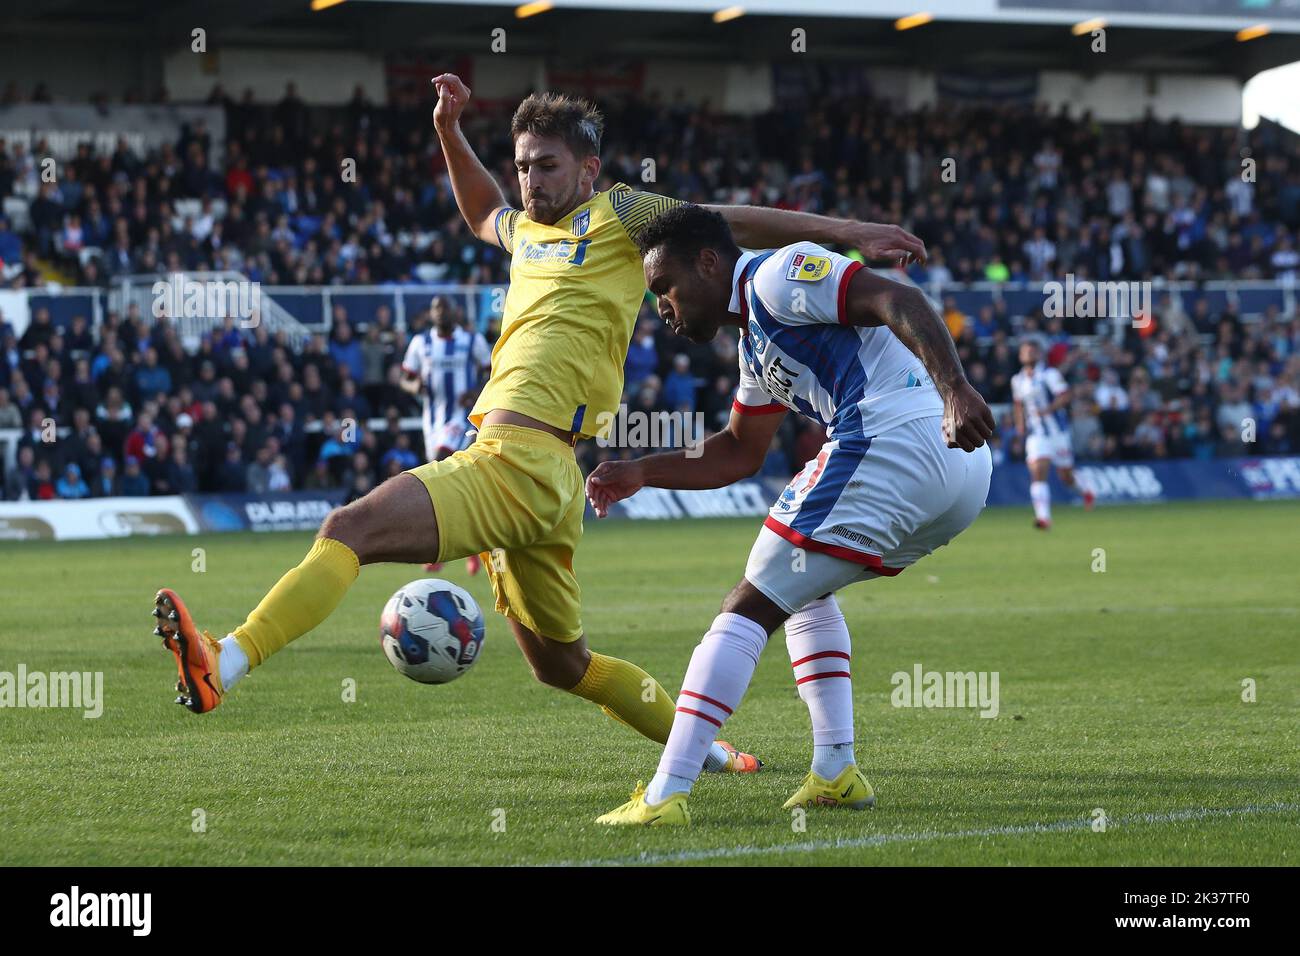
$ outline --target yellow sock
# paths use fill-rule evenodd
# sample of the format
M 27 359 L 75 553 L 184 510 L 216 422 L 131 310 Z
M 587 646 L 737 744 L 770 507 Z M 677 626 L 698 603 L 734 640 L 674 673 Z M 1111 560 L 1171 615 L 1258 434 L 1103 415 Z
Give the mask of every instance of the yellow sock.
M 579 683 L 568 692 L 600 705 L 605 713 L 660 744 L 666 744 L 673 722 L 675 707 L 672 699 L 659 683 L 634 664 L 592 652 L 588 669 Z
M 247 656 L 251 669 L 324 621 L 335 609 L 359 573 L 359 560 L 348 546 L 334 539 L 318 538 L 302 562 L 282 577 L 233 635 Z

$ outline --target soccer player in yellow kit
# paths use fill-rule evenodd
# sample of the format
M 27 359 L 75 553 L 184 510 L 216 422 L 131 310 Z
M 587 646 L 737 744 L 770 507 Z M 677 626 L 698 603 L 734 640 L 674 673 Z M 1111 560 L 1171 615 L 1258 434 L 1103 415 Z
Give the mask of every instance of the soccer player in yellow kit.
M 458 122 L 471 93 L 454 74 L 434 78 L 439 98 L 433 117 L 460 211 L 476 236 L 513 254 L 501 333 L 492 353 L 491 374 L 469 416 L 479 431 L 474 444 L 442 461 L 427 463 L 386 481 L 361 499 L 329 513 L 304 561 L 286 573 L 242 624 L 221 641 L 198 629 L 175 590 L 164 588 L 155 597 L 156 632 L 177 660 L 179 701 L 198 713 L 212 710 L 247 672 L 329 617 L 365 564 L 442 562 L 493 551 L 497 560 L 486 560 L 497 602 L 538 681 L 586 699 L 660 745 L 666 741 L 674 719 L 674 699 L 637 665 L 588 650 L 580 619 L 580 593 L 572 558 L 582 530 L 585 485 L 571 448 L 578 439 L 597 435 L 597 421 L 609 421 L 621 398 L 623 363 L 645 286 L 635 238 L 648 221 L 676 201 L 619 185 L 600 193 L 593 188 L 600 171 L 601 115 L 586 102 L 552 94 L 533 94 L 520 105 L 511 124 L 523 210 L 509 207 L 496 182 L 473 153 Z M 717 207 L 743 245 L 777 246 L 801 239 L 857 246 L 872 258 L 924 258 L 921 241 L 899 228 L 754 207 Z M 715 744 L 705 769 L 750 771 L 759 765 L 751 756 Z

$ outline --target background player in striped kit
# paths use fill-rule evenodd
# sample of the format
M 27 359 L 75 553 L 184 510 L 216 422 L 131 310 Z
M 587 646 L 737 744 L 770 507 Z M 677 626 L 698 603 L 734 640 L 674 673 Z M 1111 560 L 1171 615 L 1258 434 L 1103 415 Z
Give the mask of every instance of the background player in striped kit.
M 468 412 L 489 369 L 491 350 L 482 334 L 458 324 L 454 308 L 442 295 L 431 299 L 429 326 L 412 337 L 402 363 L 402 388 L 411 394 L 422 396 L 422 422 L 426 462 L 439 461 L 467 446 L 471 440 Z M 466 557 L 467 572 L 472 575 L 481 569 L 481 560 L 477 554 Z M 436 562 L 424 565 L 427 572 L 439 571 L 443 564 Z
M 1039 342 L 1030 338 L 1021 344 L 1019 353 L 1022 369 L 1011 380 L 1017 434 L 1024 438 L 1026 460 L 1031 476 L 1030 490 L 1037 528 L 1047 531 L 1051 523 L 1051 494 L 1048 482 L 1049 468 L 1054 465 L 1065 487 L 1080 491 L 1086 508 L 1091 509 L 1096 498 L 1090 490 L 1079 488 L 1074 475 L 1068 408 L 1072 395 L 1068 384 L 1058 369 L 1043 364 Z

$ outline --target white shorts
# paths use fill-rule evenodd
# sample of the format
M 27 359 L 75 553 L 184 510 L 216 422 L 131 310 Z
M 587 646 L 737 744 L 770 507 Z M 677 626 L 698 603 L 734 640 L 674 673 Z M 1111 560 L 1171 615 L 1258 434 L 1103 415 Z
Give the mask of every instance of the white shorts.
M 445 450 L 454 452 L 462 449 L 472 442 L 466 440 L 467 422 L 460 420 L 450 420 L 440 424 L 430 425 L 426 419 L 423 428 L 426 460 L 431 462 L 435 460 L 440 452 Z
M 773 506 L 750 553 L 744 577 L 786 612 L 795 613 L 805 604 L 855 581 L 896 574 L 951 540 L 972 523 L 986 504 L 993 462 L 987 444 L 971 453 L 947 448 L 941 435 L 941 417 L 929 417 L 904 423 L 867 440 L 831 441 L 790 483 Z
M 1053 435 L 1028 435 L 1025 441 L 1025 455 L 1027 463 L 1047 458 L 1056 468 L 1073 468 L 1074 462 L 1069 434 L 1061 433 Z

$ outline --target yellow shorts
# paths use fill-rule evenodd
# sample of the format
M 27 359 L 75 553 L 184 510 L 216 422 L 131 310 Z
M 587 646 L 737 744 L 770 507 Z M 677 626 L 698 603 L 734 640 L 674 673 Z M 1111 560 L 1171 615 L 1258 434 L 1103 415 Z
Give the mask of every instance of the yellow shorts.
M 495 592 L 497 612 L 543 636 L 568 643 L 582 636 L 579 586 L 573 570 L 573 556 L 582 532 L 585 497 L 582 475 L 569 445 L 544 431 L 513 425 L 490 425 L 481 429 L 473 445 L 439 462 L 427 463 L 409 471 L 425 484 L 432 501 L 440 538 L 439 562 L 481 553 Z

